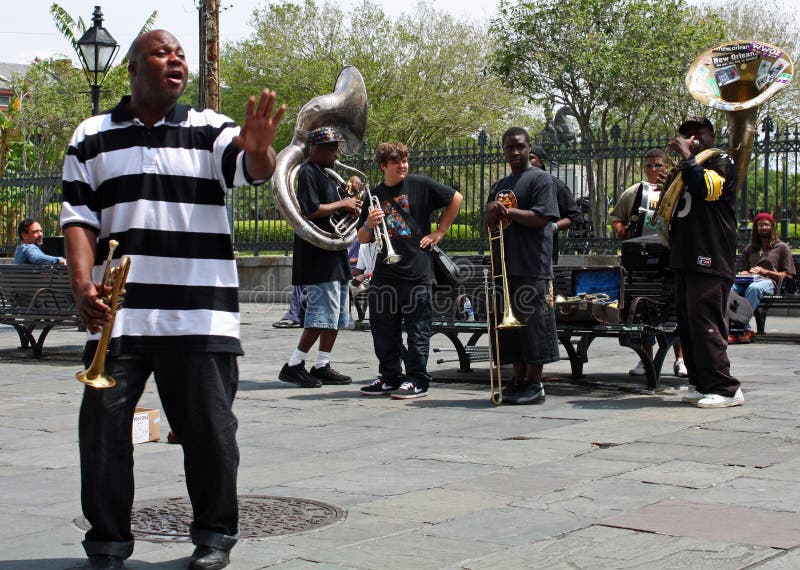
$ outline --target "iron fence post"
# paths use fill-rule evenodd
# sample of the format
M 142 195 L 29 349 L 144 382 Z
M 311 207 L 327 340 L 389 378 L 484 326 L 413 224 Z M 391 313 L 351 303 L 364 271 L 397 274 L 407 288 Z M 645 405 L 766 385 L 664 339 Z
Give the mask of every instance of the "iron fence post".
M 478 136 L 479 154 L 480 188 L 479 199 L 480 197 L 479 210 L 479 217 L 478 221 L 480 229 L 479 235 L 480 239 L 478 250 L 479 255 L 484 255 L 485 229 L 481 221 L 483 218 L 486 200 L 485 193 L 485 149 L 487 141 L 487 134 L 482 128 Z
M 769 203 L 769 166 L 770 144 L 770 134 L 773 129 L 774 123 L 771 117 L 768 114 L 763 121 L 762 131 L 765 133 L 764 140 L 764 178 L 763 201 L 763 212 L 770 212 Z

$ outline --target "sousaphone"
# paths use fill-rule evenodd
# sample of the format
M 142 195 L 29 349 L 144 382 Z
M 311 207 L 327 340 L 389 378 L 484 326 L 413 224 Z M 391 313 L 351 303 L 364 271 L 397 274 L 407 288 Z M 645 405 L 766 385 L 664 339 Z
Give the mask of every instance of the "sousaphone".
M 296 174 L 307 157 L 306 143 L 310 132 L 325 126 L 332 127 L 346 139 L 338 145 L 343 154 L 353 154 L 359 150 L 366 132 L 367 122 L 367 95 L 363 77 L 355 67 L 347 66 L 339 73 L 332 93 L 313 98 L 304 105 L 298 114 L 296 127 L 291 143 L 278 153 L 272 184 L 279 210 L 284 219 L 291 225 L 299 237 L 323 249 L 334 251 L 346 249 L 354 242 L 357 236 L 356 224 L 349 224 L 344 235 L 325 231 L 309 221 L 302 213 L 294 190 Z
M 687 89 L 695 99 L 708 106 L 726 113 L 730 130 L 728 152 L 733 158 L 738 178 L 737 195 L 745 180 L 756 133 L 757 108 L 789 84 L 793 76 L 793 63 L 789 55 L 779 48 L 762 42 L 749 40 L 731 42 L 708 49 L 699 55 L 690 66 L 685 79 Z M 654 218 L 662 241 L 668 246 L 670 221 L 684 188 L 683 180 L 678 169 L 674 168 L 662 184 L 662 192 Z M 709 149 L 696 155 L 699 164 L 722 151 L 716 149 Z

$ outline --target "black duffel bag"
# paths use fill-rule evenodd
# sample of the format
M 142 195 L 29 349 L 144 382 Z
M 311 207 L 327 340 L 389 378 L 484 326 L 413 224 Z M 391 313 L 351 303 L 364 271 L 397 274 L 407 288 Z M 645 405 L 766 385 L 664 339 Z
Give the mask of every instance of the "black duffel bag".
M 647 235 L 626 240 L 621 243 L 621 264 L 625 269 L 636 268 L 668 268 L 670 260 L 670 253 L 668 248 L 661 244 L 657 235 Z

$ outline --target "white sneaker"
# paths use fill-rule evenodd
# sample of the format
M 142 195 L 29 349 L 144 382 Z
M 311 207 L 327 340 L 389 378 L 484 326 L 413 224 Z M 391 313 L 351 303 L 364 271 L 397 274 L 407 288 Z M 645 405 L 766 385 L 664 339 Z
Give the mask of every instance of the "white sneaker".
M 721 408 L 742 405 L 744 401 L 743 395 L 741 390 L 739 387 L 733 397 L 727 397 L 716 394 L 708 394 L 703 398 L 697 402 L 697 407 L 704 408 Z
M 707 396 L 699 391 L 692 385 L 688 385 L 688 391 L 683 392 L 682 397 L 682 402 L 695 404 Z
M 633 376 L 644 376 L 645 374 L 645 370 L 643 362 L 640 360 L 635 367 L 629 370 L 629 374 Z
M 678 377 L 682 377 L 683 378 L 688 377 L 688 372 L 683 359 L 679 358 L 674 361 L 673 367 L 674 375 Z

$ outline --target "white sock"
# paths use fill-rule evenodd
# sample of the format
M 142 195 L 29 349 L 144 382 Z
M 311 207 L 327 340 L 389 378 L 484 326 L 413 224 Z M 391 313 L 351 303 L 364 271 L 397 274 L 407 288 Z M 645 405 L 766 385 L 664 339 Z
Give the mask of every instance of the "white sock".
M 288 366 L 295 366 L 306 360 L 308 353 L 302 351 L 297 347 L 293 352 L 288 362 Z
M 318 351 L 316 361 L 313 368 L 321 368 L 330 363 L 331 359 L 331 353 L 329 352 Z

